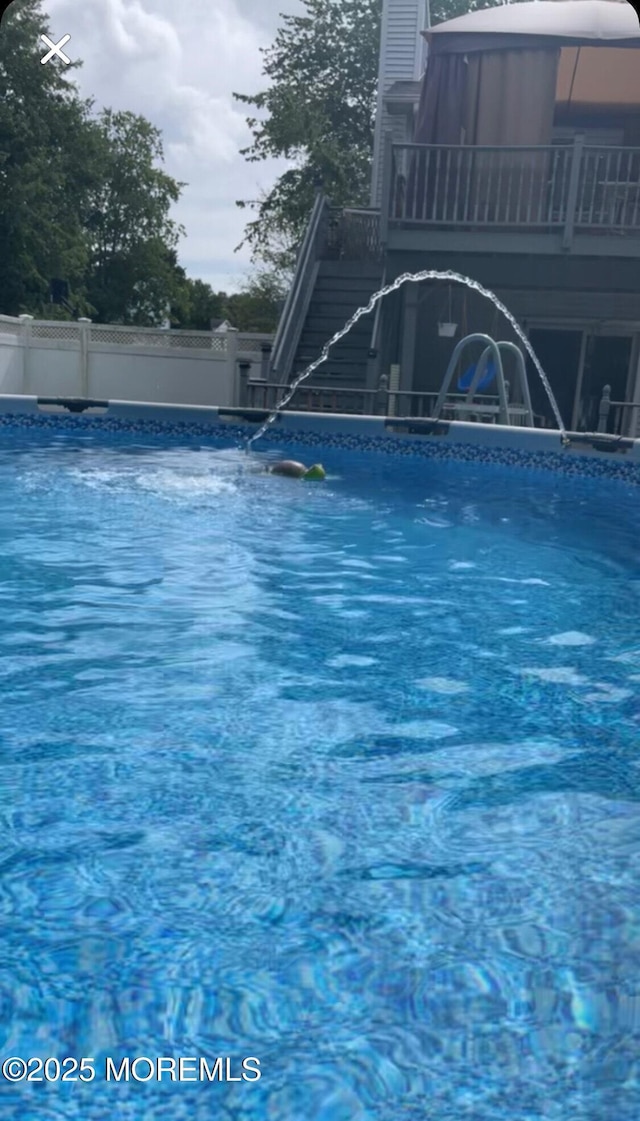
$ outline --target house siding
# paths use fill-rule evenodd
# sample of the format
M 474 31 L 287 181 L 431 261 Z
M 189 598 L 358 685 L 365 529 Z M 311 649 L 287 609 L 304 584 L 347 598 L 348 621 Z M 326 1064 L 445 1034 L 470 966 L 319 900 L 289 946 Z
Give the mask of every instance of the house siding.
M 576 258 L 569 255 L 557 258 L 476 253 L 456 254 L 439 251 L 429 255 L 429 267 L 441 270 L 451 269 L 474 279 L 495 292 L 517 319 L 586 319 L 598 322 L 609 320 L 640 323 L 640 259 Z M 423 253 L 389 255 L 388 276 L 397 276 L 404 272 L 418 271 L 426 266 Z M 460 294 L 464 291 L 460 285 L 454 285 L 454 290 Z M 446 284 L 436 286 L 444 292 Z M 479 297 L 480 306 L 486 302 Z
M 420 33 L 425 27 L 425 0 L 384 0 L 382 20 L 377 103 L 371 190 L 371 207 L 380 207 L 382 188 L 382 161 L 385 131 L 391 131 L 397 144 L 406 141 L 405 124 L 404 119 L 389 115 L 384 108 L 384 96 L 396 81 L 420 79 L 424 68 L 424 41 Z

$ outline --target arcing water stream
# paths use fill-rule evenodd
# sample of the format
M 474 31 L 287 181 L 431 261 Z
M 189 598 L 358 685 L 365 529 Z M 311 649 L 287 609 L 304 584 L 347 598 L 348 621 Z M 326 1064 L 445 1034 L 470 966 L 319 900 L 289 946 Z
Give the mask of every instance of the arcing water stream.
M 368 304 L 357 309 L 349 320 L 325 345 L 319 357 L 295 378 L 262 426 L 246 442 L 246 452 L 250 451 L 251 447 L 266 431 L 276 418 L 280 410 L 286 407 L 300 384 L 310 376 L 327 358 L 332 347 L 349 332 L 358 320 L 372 311 L 377 303 L 388 294 L 398 289 L 407 282 L 418 283 L 427 280 L 444 280 L 465 285 L 491 301 L 509 322 L 529 355 L 540 377 L 553 411 L 563 443 L 567 440 L 566 430 L 562 421 L 558 406 L 548 379 L 528 339 L 510 311 L 504 306 L 495 294 L 473 279 L 453 271 L 426 270 L 414 273 L 403 273 L 392 282 L 372 295 Z

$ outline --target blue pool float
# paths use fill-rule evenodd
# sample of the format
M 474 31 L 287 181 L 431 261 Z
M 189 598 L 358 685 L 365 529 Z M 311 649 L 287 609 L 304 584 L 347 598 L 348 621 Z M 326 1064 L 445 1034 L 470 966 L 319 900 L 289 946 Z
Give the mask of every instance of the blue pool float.
M 496 376 L 496 369 L 494 360 L 490 358 L 486 367 L 485 373 L 476 387 L 476 392 L 480 392 L 484 389 L 488 388 Z M 458 389 L 462 391 L 466 391 L 470 389 L 474 377 L 477 369 L 477 363 L 473 363 L 460 378 L 458 382 Z

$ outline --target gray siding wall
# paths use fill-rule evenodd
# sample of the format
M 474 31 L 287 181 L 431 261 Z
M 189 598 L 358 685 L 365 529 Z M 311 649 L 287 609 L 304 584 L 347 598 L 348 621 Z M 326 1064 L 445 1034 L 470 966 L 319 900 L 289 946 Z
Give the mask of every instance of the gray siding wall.
M 420 33 L 426 26 L 426 0 L 384 0 L 382 20 L 376 117 L 370 205 L 375 208 L 380 206 L 382 187 L 382 160 L 385 131 L 392 131 L 397 143 L 405 140 L 404 119 L 387 115 L 382 100 L 395 81 L 420 79 L 424 68 L 424 52 L 425 42 Z
M 538 324 L 559 329 L 585 326 L 595 334 L 606 333 L 640 337 L 640 259 L 556 258 L 477 254 L 461 255 L 437 253 L 425 261 L 425 254 L 393 255 L 388 277 L 417 270 L 426 265 L 439 269 L 451 268 L 476 279 L 494 291 L 523 327 L 530 329 Z M 489 301 L 459 285 L 451 286 L 451 317 L 459 325 L 455 340 L 438 337 L 438 322 L 449 319 L 449 298 L 447 282 L 420 288 L 413 386 L 415 390 L 439 390 L 454 344 L 465 334 L 481 330 L 500 338 L 517 340 L 503 316 L 494 311 Z M 385 362 L 401 360 L 399 343 L 392 358 L 385 357 Z M 402 336 L 401 304 L 394 313 Z M 636 390 L 640 394 L 640 371 Z
M 452 269 L 475 279 L 496 293 L 517 318 L 525 320 L 547 318 L 551 320 L 582 319 L 598 322 L 610 320 L 640 323 L 640 259 L 631 257 L 615 259 L 603 258 L 573 257 L 569 254 L 552 258 L 536 255 L 469 253 L 444 253 L 440 251 L 432 253 L 389 254 L 389 277 L 429 267 L 441 270 Z M 436 287 L 445 299 L 447 284 L 442 282 Z M 457 301 L 464 290 L 460 285 L 453 285 Z
M 604 321 L 623 322 L 640 326 L 640 292 L 564 291 L 550 288 L 546 291 L 521 291 L 502 289 L 502 299 L 518 320 L 547 320 L 551 323 L 566 320 L 587 320 L 595 326 Z
M 501 315 L 495 312 L 489 303 L 476 294 L 470 293 L 465 297 L 459 288 L 455 292 L 453 302 L 453 319 L 459 324 L 455 339 L 439 338 L 436 324 L 444 318 L 448 318 L 446 289 L 443 284 L 443 293 L 424 293 L 419 308 L 416 354 L 413 383 L 415 390 L 439 390 L 454 345 L 466 334 L 476 331 L 486 332 L 496 338 L 518 341 L 517 337 Z M 544 298 L 541 293 L 497 289 L 497 293 L 524 329 L 533 327 L 538 321 L 546 327 L 571 329 L 571 320 L 586 322 L 591 330 L 598 334 L 600 324 L 607 320 L 616 324 L 615 331 L 611 327 L 611 333 L 633 336 L 640 331 L 640 296 L 634 298 L 627 293 L 619 304 L 608 303 L 604 294 L 582 293 L 582 302 L 566 300 L 567 293 L 550 293 Z M 594 309 L 600 303 L 599 314 L 590 316 L 584 309 Z

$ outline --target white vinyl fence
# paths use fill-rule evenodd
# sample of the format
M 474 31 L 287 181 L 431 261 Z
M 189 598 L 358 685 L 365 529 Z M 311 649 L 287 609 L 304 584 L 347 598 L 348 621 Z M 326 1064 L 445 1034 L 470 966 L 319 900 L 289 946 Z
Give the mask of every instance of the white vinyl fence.
M 22 394 L 43 397 L 63 397 L 231 407 L 241 405 L 246 380 L 266 377 L 272 336 L 258 334 L 242 334 L 233 330 L 222 332 L 177 331 L 94 324 L 84 318 L 77 321 L 43 321 L 24 316 L 17 318 L 0 315 L 0 394 Z

